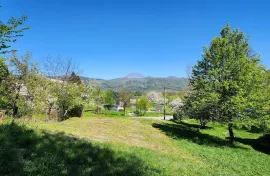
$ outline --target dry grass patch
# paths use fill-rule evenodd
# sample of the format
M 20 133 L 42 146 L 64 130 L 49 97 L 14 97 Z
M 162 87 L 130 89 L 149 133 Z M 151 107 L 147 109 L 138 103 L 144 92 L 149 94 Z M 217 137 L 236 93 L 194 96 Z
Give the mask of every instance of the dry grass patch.
M 134 119 L 126 118 L 128 119 L 120 118 L 90 118 L 85 117 L 81 118 L 72 118 L 68 120 L 62 122 L 44 123 L 38 123 L 31 124 L 39 128 L 51 131 L 64 132 L 67 134 L 75 135 L 81 138 L 85 138 L 91 140 L 102 142 L 111 142 L 122 143 L 126 145 L 138 147 L 142 147 L 165 153 L 175 155 L 176 153 L 178 157 L 193 159 L 195 158 L 192 155 L 184 150 L 180 149 L 175 144 L 174 146 L 173 140 L 164 134 L 159 130 L 151 126 L 151 123 L 144 123 L 138 120 Z

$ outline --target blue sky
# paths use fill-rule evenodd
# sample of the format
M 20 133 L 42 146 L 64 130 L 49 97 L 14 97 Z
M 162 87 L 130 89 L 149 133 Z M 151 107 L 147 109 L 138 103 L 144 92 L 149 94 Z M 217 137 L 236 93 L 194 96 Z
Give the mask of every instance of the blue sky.
M 217 36 L 227 22 L 234 28 L 238 28 L 244 31 L 246 35 L 250 36 L 250 44 L 255 51 L 261 55 L 263 64 L 270 68 L 270 2 L 266 0 L 228 0 L 224 1 L 218 0 L 190 1 L 170 0 L 91 0 L 78 0 L 74 1 L 68 0 L 4 0 L 1 4 L 1 21 L 13 16 L 18 17 L 23 14 L 27 14 L 29 18 L 27 24 L 31 29 L 12 47 L 18 49 L 20 55 L 28 51 L 32 52 L 34 61 L 40 62 L 44 56 L 58 57 L 72 57 L 75 62 L 79 64 L 83 76 L 108 79 L 124 76 L 131 72 L 138 72 L 144 75 L 161 77 L 174 76 L 185 77 L 187 66 L 193 65 L 201 58 L 202 46 L 209 45 L 213 37 Z

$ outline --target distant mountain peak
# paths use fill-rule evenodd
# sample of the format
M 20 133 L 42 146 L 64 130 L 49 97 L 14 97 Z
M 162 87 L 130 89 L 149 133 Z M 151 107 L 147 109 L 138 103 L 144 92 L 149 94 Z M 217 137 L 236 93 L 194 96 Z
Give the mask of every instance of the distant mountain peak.
M 177 79 L 179 77 L 173 76 L 169 76 L 166 78 L 173 79 Z
M 145 76 L 139 73 L 134 72 L 132 73 L 131 73 L 125 76 L 125 78 L 144 78 Z

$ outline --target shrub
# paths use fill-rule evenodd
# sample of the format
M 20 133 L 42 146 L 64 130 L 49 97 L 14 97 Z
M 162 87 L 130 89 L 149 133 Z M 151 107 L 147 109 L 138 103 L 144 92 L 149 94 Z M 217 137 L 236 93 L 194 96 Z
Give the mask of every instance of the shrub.
M 176 120 L 182 120 L 183 118 L 182 114 L 180 113 L 175 112 L 174 114 L 173 112 L 173 119 Z
M 265 133 L 270 132 L 270 120 L 244 120 L 246 121 L 235 120 L 234 123 L 234 128 L 238 129 L 242 129 L 253 133 L 263 133 L 263 132 Z
M 82 115 L 83 110 L 83 106 L 81 105 L 77 105 L 75 106 L 70 110 L 68 114 L 70 115 L 68 116 L 75 117 L 81 117 Z

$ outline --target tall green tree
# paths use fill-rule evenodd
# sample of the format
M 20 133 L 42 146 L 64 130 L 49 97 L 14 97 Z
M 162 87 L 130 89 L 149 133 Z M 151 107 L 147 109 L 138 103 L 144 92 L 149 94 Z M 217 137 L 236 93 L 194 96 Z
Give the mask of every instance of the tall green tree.
M 80 78 L 75 73 L 77 69 L 76 64 L 74 64 L 71 58 L 64 59 L 60 57 L 54 58 L 49 56 L 44 58 L 43 66 L 44 68 L 44 73 L 47 77 L 52 78 L 44 81 L 46 89 L 43 91 L 46 95 L 47 115 L 48 119 L 50 118 L 50 114 L 53 110 L 57 109 L 58 120 L 64 120 L 72 116 L 81 116 L 84 108 L 93 105 L 93 97 L 92 95 L 94 87 L 94 82 L 89 81 L 85 81 L 80 83 L 72 78 Z
M 25 15 L 24 15 L 19 18 L 17 18 L 11 17 L 5 24 L 0 18 L 0 54 L 4 54 L 8 52 L 9 52 L 10 44 L 16 42 L 17 38 L 23 36 L 23 33 L 24 31 L 30 29 L 27 27 L 22 27 L 26 20 L 27 20 L 27 16 Z M 0 7 L 1 9 L 1 5 Z
M 12 107 L 13 117 L 18 117 L 24 111 L 30 106 L 32 101 L 34 97 L 34 92 L 36 91 L 39 70 L 37 64 L 33 62 L 31 62 L 31 55 L 32 54 L 28 53 L 21 57 L 14 55 L 10 58 L 9 59 L 10 73 L 8 78 L 7 79 L 8 84 L 9 84 L 6 90 L 8 91 L 8 95 L 9 103 Z M 19 110 L 23 111 L 19 115 Z
M 93 92 L 93 96 L 95 109 L 95 113 L 100 114 L 101 112 L 101 106 L 103 101 L 102 96 L 101 89 L 98 87 L 96 87 Z
M 115 103 L 114 92 L 113 91 L 109 89 L 109 90 L 106 91 L 103 98 L 104 99 L 104 103 L 107 105 L 109 110 L 111 109 L 111 108 Z
M 2 58 L 0 58 L 0 109 L 6 109 L 7 107 L 8 98 L 7 95 L 7 90 L 6 90 L 8 86 L 8 79 L 7 79 L 9 75 L 8 66 L 6 64 L 4 59 Z
M 136 112 L 137 110 L 140 115 L 145 115 L 147 110 L 148 110 L 148 109 L 150 105 L 150 103 L 146 97 L 143 97 L 139 99 L 136 101 Z
M 268 120 L 270 120 L 270 71 L 269 69 L 266 73 L 266 85 L 265 94 L 266 102 L 267 102 L 265 107 Z
M 9 72 L 8 70 L 8 67 L 5 63 L 5 59 L 4 58 L 0 58 L 0 82 L 1 84 L 3 80 L 4 81 L 7 77 Z
M 123 103 L 124 113 L 126 117 L 126 108 L 130 106 L 130 100 L 132 97 L 132 92 L 131 92 L 126 89 L 120 89 L 118 93 L 119 95 L 119 101 L 120 101 Z
M 195 94 L 190 96 L 191 99 L 195 99 L 194 95 L 198 98 L 202 98 L 201 105 L 196 105 L 203 113 L 206 113 L 205 117 L 215 117 L 217 121 L 229 122 L 228 127 L 231 142 L 234 142 L 234 134 L 232 126 L 233 120 L 237 118 L 242 119 L 246 117 L 254 118 L 258 118 L 260 117 L 263 104 L 262 97 L 263 97 L 264 77 L 265 68 L 260 65 L 260 56 L 254 54 L 250 51 L 249 38 L 245 36 L 243 32 L 237 29 L 233 29 L 228 25 L 221 30 L 220 35 L 213 39 L 209 47 L 204 47 L 204 54 L 202 55 L 203 59 L 199 61 L 193 68 L 190 83 Z M 210 95 L 207 101 L 205 94 L 211 94 Z M 214 108 L 211 111 L 212 115 L 208 114 L 210 109 Z

